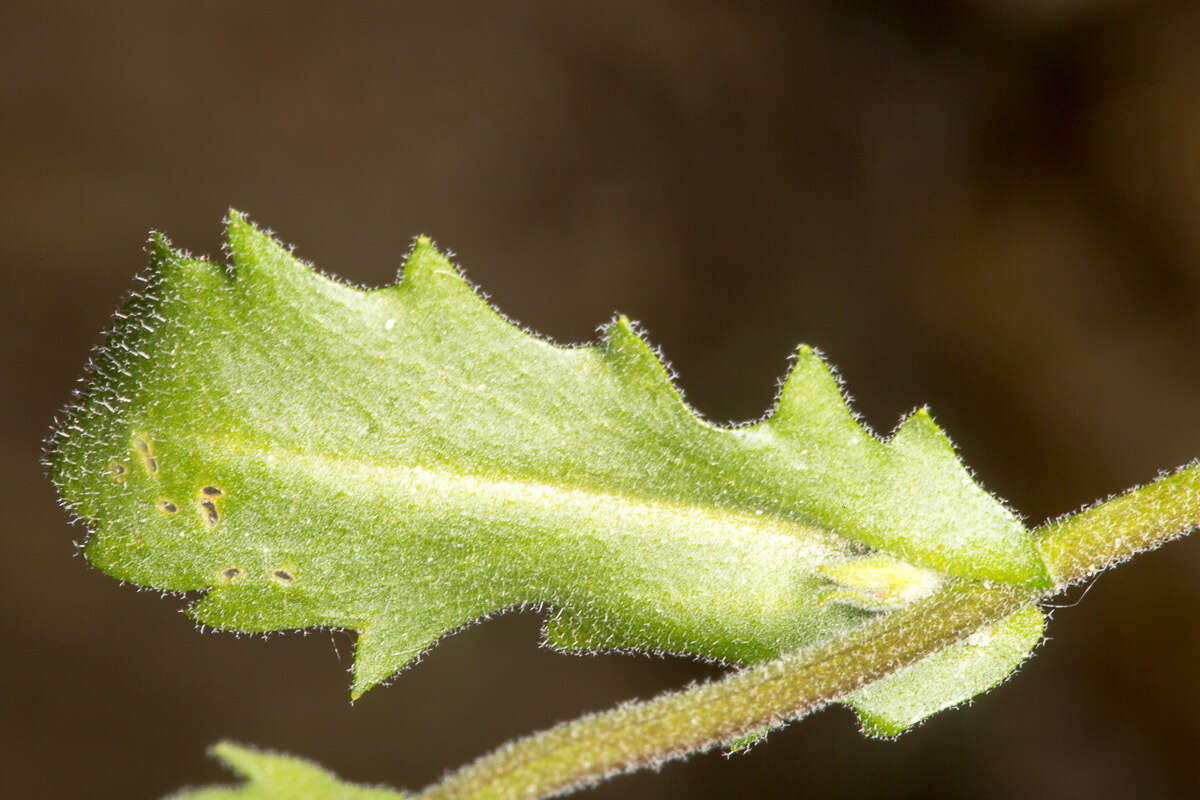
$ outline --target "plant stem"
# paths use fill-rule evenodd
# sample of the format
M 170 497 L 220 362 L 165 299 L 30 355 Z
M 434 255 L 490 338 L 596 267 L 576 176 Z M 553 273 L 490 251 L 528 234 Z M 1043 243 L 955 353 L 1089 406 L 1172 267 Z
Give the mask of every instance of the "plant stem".
M 1124 561 L 1140 552 L 1155 548 L 1200 526 L 1200 463 L 1194 463 L 1140 488 L 1045 525 L 1034 532 L 1036 545 L 1055 583 L 1054 593 Z
M 805 716 L 844 694 L 940 650 L 1028 604 L 1055 595 L 1069 585 L 1185 533 L 1200 524 L 1200 465 L 1192 465 L 1149 485 L 1047 525 L 1033 533 L 1056 585 L 1043 595 L 1013 586 L 954 581 L 933 595 L 905 609 L 878 618 L 838 640 L 732 673 L 721 679 L 559 725 L 544 732 L 513 741 L 425 790 L 421 798 L 540 798 L 596 782 L 608 776 L 658 764 Z
M 958 582 L 905 610 L 884 616 L 855 630 L 850 636 L 733 673 L 720 680 L 600 714 L 591 715 L 510 743 L 427 790 L 423 798 L 540 798 L 614 774 L 654 764 L 801 717 L 841 695 L 950 644 L 1037 598 L 1024 589 Z

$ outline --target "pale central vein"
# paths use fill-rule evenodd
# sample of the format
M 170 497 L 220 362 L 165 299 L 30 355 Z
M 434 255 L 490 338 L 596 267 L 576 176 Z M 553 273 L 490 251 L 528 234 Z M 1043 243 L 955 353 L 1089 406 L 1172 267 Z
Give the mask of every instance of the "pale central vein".
M 558 516 L 570 519 L 593 518 L 608 520 L 622 527 L 724 532 L 732 535 L 785 536 L 817 551 L 845 551 L 846 541 L 828 531 L 765 513 L 746 512 L 715 505 L 701 505 L 534 480 L 491 476 L 424 465 L 375 463 L 361 459 L 310 453 L 260 445 L 246 453 L 273 471 L 302 472 L 309 479 L 342 491 L 355 486 L 380 487 L 399 496 L 413 497 L 429 507 L 448 506 L 506 516 L 513 512 L 541 517 Z

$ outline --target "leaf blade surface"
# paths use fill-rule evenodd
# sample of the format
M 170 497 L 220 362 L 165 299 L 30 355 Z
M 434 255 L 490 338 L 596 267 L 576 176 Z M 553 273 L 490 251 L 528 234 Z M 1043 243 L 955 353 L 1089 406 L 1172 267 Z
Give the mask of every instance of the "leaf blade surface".
M 525 605 L 553 607 L 548 640 L 562 648 L 664 650 L 741 664 L 764 660 L 852 629 L 881 608 L 847 602 L 827 568 L 877 551 L 937 574 L 1029 586 L 1049 583 L 1022 523 L 973 481 L 927 413 L 917 412 L 885 443 L 855 421 L 830 370 L 812 350 L 801 348 L 774 413 L 758 425 L 730 430 L 706 423 L 685 404 L 660 360 L 627 320 L 617 318 L 597 346 L 562 348 L 536 338 L 501 318 L 426 240 L 418 241 L 398 285 L 366 292 L 323 277 L 235 213 L 228 231 L 231 267 L 190 259 L 157 239 L 147 288 L 122 308 L 86 391 L 51 444 L 52 475 L 69 507 L 94 531 L 84 554 L 116 577 L 167 590 L 208 590 L 189 613 L 205 624 L 249 632 L 328 625 L 358 630 L 354 696 L 410 663 L 444 634 L 494 611 Z

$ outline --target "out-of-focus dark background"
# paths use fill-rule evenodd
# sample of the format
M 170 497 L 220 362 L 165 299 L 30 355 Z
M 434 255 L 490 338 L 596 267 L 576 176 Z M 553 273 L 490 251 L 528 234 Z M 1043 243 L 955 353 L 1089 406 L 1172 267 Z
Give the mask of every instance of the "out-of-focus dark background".
M 5 797 L 155 797 L 184 785 L 227 779 L 204 749 L 221 736 L 310 756 L 350 779 L 415 788 L 517 734 L 718 672 L 686 661 L 610 656 L 584 659 L 538 650 L 536 615 L 504 616 L 453 637 L 396 682 L 348 705 L 349 634 L 255 638 L 199 634 L 178 612 L 183 602 L 122 587 L 75 556 L 71 529 L 38 465 L 41 441 L 119 300 L 143 265 L 147 230 L 165 230 L 179 246 L 216 256 L 225 208 L 241 207 L 324 269 L 369 286 L 390 282 L 414 234 L 432 234 L 509 315 L 562 342 L 587 341 L 616 308 L 641 321 L 677 369 L 690 402 L 715 421 L 750 420 L 767 409 L 794 345 L 815 343 L 840 367 L 865 419 L 885 433 L 912 407 L 928 402 L 985 484 L 1037 523 L 1200 456 L 1200 6 L 1111 0 L 982 0 L 922 3 L 832 2 L 646 4 L 6 3 L 0 11 L 0 383 L 0 793 Z M 1195 797 L 1200 791 L 1200 538 L 1169 546 L 1101 578 L 1077 607 L 1057 611 L 1041 653 L 1003 688 L 892 743 L 862 739 L 849 712 L 830 709 L 777 734 L 743 758 L 708 755 L 606 784 L 593 797 Z

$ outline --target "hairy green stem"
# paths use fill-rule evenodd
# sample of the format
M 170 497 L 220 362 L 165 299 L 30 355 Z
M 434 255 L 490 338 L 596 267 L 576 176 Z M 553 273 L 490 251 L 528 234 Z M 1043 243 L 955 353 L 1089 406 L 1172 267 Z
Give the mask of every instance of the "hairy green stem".
M 1200 465 L 1194 464 L 1148 485 L 1035 530 L 1038 548 L 1056 584 L 1047 592 L 956 580 L 921 602 L 878 619 L 833 642 L 793 653 L 768 663 L 738 671 L 722 679 L 572 721 L 507 744 L 427 789 L 421 798 L 540 798 L 712 747 L 810 713 L 842 695 L 942 649 L 1031 602 L 1050 597 L 1078 581 L 1183 534 L 1200 524 Z
M 1140 488 L 1043 526 L 1035 532 L 1035 543 L 1055 583 L 1054 593 L 1129 559 L 1139 552 L 1155 548 L 1200 526 L 1200 463 L 1194 463 Z
M 835 641 L 731 674 L 723 679 L 566 723 L 531 737 L 516 740 L 427 790 L 422 798 L 543 798 L 576 785 L 692 753 L 807 714 L 833 699 L 953 643 L 992 620 L 1002 618 L 1036 598 L 1036 594 L 1012 586 L 988 587 L 978 583 L 958 582 L 907 609 L 880 618 Z

